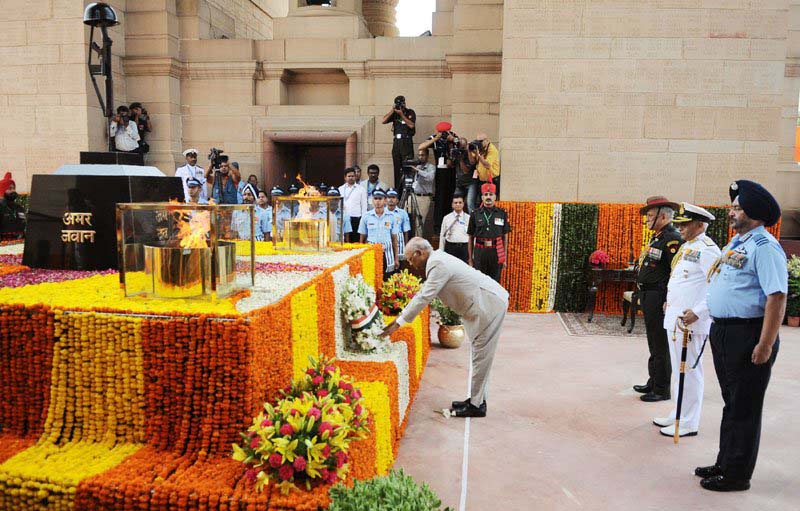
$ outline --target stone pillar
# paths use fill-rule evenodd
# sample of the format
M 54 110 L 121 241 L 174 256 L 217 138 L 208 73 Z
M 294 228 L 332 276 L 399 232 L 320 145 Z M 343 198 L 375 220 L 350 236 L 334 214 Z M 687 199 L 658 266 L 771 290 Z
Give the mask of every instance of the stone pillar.
M 396 7 L 399 0 L 363 0 L 362 8 L 364 18 L 367 23 L 369 30 L 374 37 L 384 36 L 387 37 L 395 37 L 399 35 L 399 31 L 396 25 Z
M 176 167 L 185 164 L 182 154 L 181 77 L 185 70 L 180 54 L 180 24 L 175 0 L 154 0 L 150 2 L 129 2 L 126 13 L 125 34 L 126 55 L 124 62 L 126 91 L 128 102 L 138 101 L 143 103 L 150 115 L 154 130 L 146 138 L 151 150 L 145 157 L 145 164 L 157 167 L 168 175 L 172 175 Z

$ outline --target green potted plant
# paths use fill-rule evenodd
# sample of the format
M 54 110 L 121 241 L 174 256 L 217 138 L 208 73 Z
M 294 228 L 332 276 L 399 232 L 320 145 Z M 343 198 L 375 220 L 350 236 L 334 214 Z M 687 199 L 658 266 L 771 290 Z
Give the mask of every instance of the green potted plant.
M 788 262 L 788 293 L 786 309 L 787 322 L 789 326 L 800 327 L 800 258 L 796 255 L 792 255 Z
M 431 306 L 438 315 L 437 323 L 439 324 L 437 335 L 440 345 L 446 348 L 458 348 L 461 344 L 466 336 L 460 316 L 454 311 L 443 304 L 440 299 L 436 298 L 431 302 Z
M 328 490 L 332 501 L 328 511 L 442 511 L 440 499 L 426 484 L 418 485 L 411 476 L 407 476 L 401 471 L 391 471 L 388 475 L 378 477 L 365 481 L 356 480 L 352 488 L 339 484 Z M 453 511 L 448 507 L 444 511 Z

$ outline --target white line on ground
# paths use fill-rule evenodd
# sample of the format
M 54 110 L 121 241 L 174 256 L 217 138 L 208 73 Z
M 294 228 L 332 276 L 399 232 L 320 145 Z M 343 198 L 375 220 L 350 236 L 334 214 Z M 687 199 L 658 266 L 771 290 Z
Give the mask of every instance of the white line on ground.
M 466 503 L 468 483 L 468 471 L 469 449 L 470 423 L 470 419 L 468 416 L 465 420 L 464 438 L 461 483 L 461 494 L 460 498 L 459 511 L 466 511 Z M 467 394 L 470 395 L 471 390 L 472 368 L 472 346 L 470 342 L 470 355 L 468 363 L 469 367 L 467 387 L 468 386 Z

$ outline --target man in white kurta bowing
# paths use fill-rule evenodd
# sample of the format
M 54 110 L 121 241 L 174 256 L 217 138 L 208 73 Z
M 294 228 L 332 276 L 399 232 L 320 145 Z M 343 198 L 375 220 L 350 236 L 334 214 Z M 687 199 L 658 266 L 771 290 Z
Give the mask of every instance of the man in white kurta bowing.
M 410 239 L 405 248 L 405 258 L 414 269 L 425 271 L 426 279 L 420 290 L 394 322 L 387 326 L 383 333 L 388 336 L 401 326 L 410 323 L 437 295 L 443 303 L 461 316 L 468 337 L 472 343 L 472 366 L 471 397 L 464 401 L 453 401 L 450 415 L 460 417 L 484 417 L 486 413 L 486 399 L 488 379 L 500 334 L 500 330 L 508 307 L 508 292 L 491 278 L 469 266 L 459 259 L 441 251 L 434 251 L 429 242 L 422 238 L 417 237 Z

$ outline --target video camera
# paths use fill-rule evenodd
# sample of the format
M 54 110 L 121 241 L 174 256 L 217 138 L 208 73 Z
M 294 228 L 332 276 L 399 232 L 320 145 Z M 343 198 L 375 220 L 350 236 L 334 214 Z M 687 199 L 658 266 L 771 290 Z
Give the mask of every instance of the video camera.
M 422 160 L 416 159 L 411 160 L 407 160 L 403 163 L 402 174 L 403 185 L 404 189 L 412 190 L 416 178 L 416 174 L 417 170 L 416 167 L 423 164 Z
M 215 148 L 211 148 L 208 157 L 209 160 L 212 164 L 212 168 L 220 168 L 220 157 L 225 151 Z

